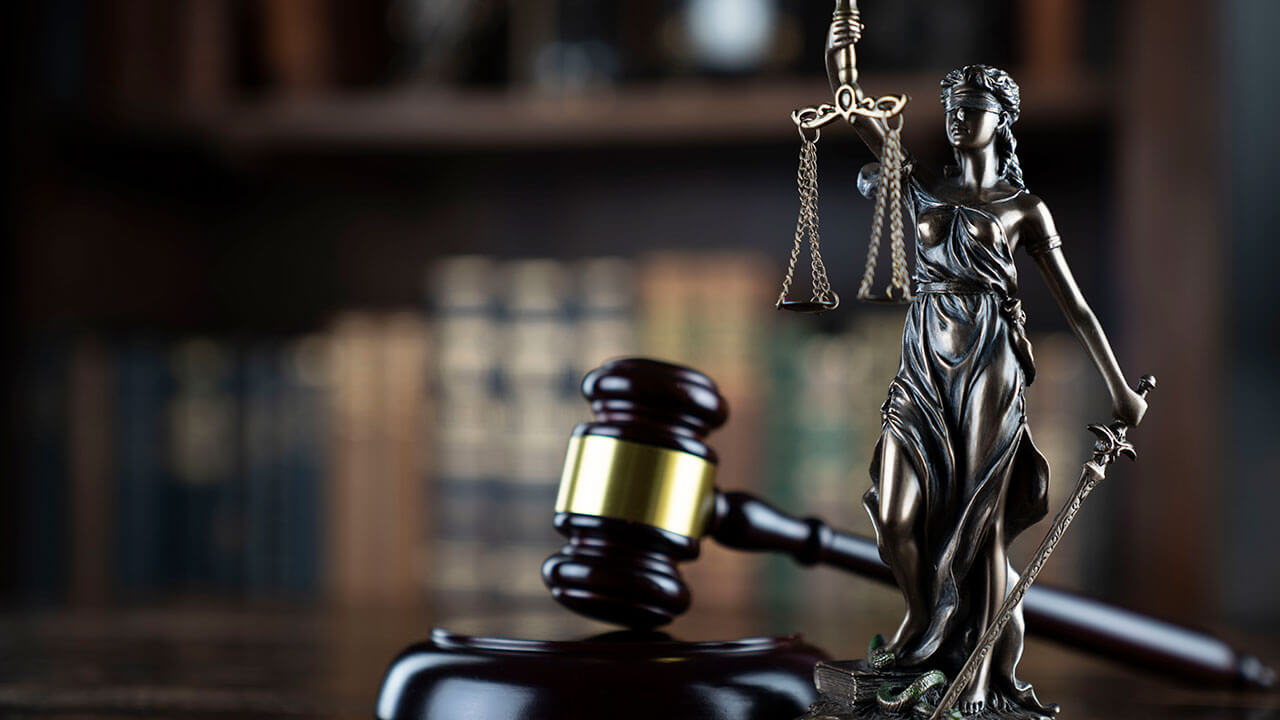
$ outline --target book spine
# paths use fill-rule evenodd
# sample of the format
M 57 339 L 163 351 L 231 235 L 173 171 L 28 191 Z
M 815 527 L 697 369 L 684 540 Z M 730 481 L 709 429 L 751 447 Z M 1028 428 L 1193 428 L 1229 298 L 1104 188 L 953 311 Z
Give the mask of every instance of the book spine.
M 580 382 L 587 373 L 612 358 L 634 355 L 639 351 L 639 331 L 636 306 L 636 267 L 633 260 L 615 257 L 602 257 L 583 260 L 574 267 L 578 287 L 576 307 L 577 339 L 568 392 L 581 406 L 581 411 L 573 416 L 589 420 L 589 413 L 581 400 L 578 390 Z
M 239 474 L 238 410 L 235 349 L 207 338 L 192 338 L 178 343 L 168 352 L 168 371 L 174 386 L 165 406 L 167 482 L 164 489 L 165 505 L 160 518 L 171 554 L 168 563 L 170 576 L 181 589 L 206 594 L 234 590 L 238 584 L 243 538 Z
M 376 337 L 375 323 L 368 314 L 348 312 L 337 318 L 331 331 L 331 357 L 333 391 L 329 413 L 333 422 L 330 439 L 332 475 L 326 498 L 326 545 L 329 550 L 327 586 L 329 595 L 340 605 L 359 605 L 372 585 L 374 568 L 379 561 L 371 547 L 374 496 L 378 491 L 376 480 L 382 475 L 374 438 L 377 376 Z
M 508 413 L 503 437 L 495 439 L 505 446 L 505 466 L 494 487 L 494 503 L 499 510 L 487 542 L 495 571 L 487 581 L 495 597 L 536 598 L 546 594 L 538 569 L 559 540 L 551 524 L 559 478 L 563 465 L 566 435 L 581 407 L 572 384 L 578 328 L 570 307 L 571 297 L 570 269 L 562 263 L 550 260 L 531 260 L 509 263 L 500 275 L 505 279 L 503 341 L 498 368 Z
M 156 341 L 143 338 L 131 338 L 124 341 L 118 365 L 118 403 L 117 426 L 119 439 L 117 473 L 117 546 L 119 594 L 126 599 L 143 599 L 154 596 L 166 586 L 168 580 L 162 567 L 167 539 L 160 526 L 165 478 L 166 427 L 163 418 L 171 386 L 163 351 Z
M 642 354 L 658 359 L 688 365 L 694 364 L 697 360 L 695 348 L 699 340 L 694 325 L 698 311 L 696 293 L 697 284 L 696 267 L 686 254 L 670 252 L 649 255 L 641 261 L 638 274 L 638 297 L 640 344 Z
M 246 595 L 260 597 L 273 595 L 282 571 L 279 565 L 278 527 L 284 509 L 280 501 L 281 487 L 281 422 L 282 384 L 279 347 L 269 341 L 254 341 L 243 349 L 240 439 L 242 458 L 241 468 L 243 491 L 243 582 Z
M 762 450 L 764 445 L 763 412 L 759 390 L 764 385 L 763 336 L 768 299 L 764 291 L 773 281 L 759 257 L 717 252 L 691 257 L 692 271 L 685 276 L 693 283 L 694 317 L 694 364 L 715 380 L 730 409 L 729 422 L 712 437 L 720 459 L 717 476 L 720 487 L 763 493 Z M 707 551 L 707 561 L 693 568 L 690 579 L 702 592 L 699 602 L 707 606 L 749 610 L 757 609 L 762 593 L 758 592 L 764 576 L 765 556 L 713 547 Z
M 20 426 L 23 438 L 22 479 L 19 490 L 18 538 L 21 555 L 19 567 L 19 585 L 26 600 L 47 602 L 60 599 L 66 591 L 68 543 L 65 509 L 68 498 L 68 468 L 67 464 L 68 408 L 67 383 L 71 353 L 69 340 L 59 335 L 49 335 L 36 341 L 30 355 L 25 358 L 24 381 L 21 386 L 26 411 Z
M 284 383 L 280 409 L 282 445 L 281 513 L 277 520 L 278 566 L 280 570 L 278 591 L 292 601 L 313 598 L 320 594 L 324 553 L 322 523 L 325 512 L 323 504 L 326 466 L 324 460 L 329 419 L 324 411 L 326 399 L 331 391 L 325 339 L 317 335 L 291 340 L 284 349 L 285 359 Z
M 457 256 L 443 259 L 428 271 L 428 305 L 431 315 L 434 353 L 430 380 L 434 406 L 430 417 L 433 434 L 432 472 L 433 480 L 429 498 L 434 557 L 430 574 L 433 599 L 442 607 L 473 603 L 484 598 L 488 589 L 485 568 L 493 566 L 486 552 L 486 537 L 495 523 L 492 487 L 504 461 L 503 428 L 505 414 L 498 384 L 497 362 L 500 351 L 498 307 L 494 289 L 496 262 L 484 256 Z
M 330 9 L 326 0 L 263 0 L 255 5 L 261 13 L 264 47 L 263 56 L 266 62 L 268 75 L 278 93 L 286 96 L 312 93 L 326 88 L 332 83 L 335 58 L 329 57 L 329 47 L 334 38 L 330 23 Z
M 1021 4 L 1021 37 L 1025 39 L 1023 46 L 1025 54 L 1021 59 L 1020 68 L 1026 75 L 1038 78 L 1052 78 L 1064 83 L 1077 78 L 1084 59 L 1082 48 L 1082 11 L 1079 0 L 1030 0 Z
M 852 423 L 854 393 L 850 375 L 854 352 L 845 334 L 813 334 L 797 346 L 803 370 L 797 405 L 791 419 L 798 426 L 795 479 L 803 494 L 799 507 L 805 513 L 819 516 L 838 528 L 863 528 L 866 524 L 860 500 L 865 487 L 866 470 L 861 460 L 870 450 L 855 444 Z M 845 575 L 828 573 L 811 573 L 805 578 L 806 594 L 805 612 L 830 616 L 837 615 L 864 604 L 868 586 Z
M 713 378 L 728 403 L 730 421 L 710 439 L 720 458 L 717 476 L 720 487 L 760 492 L 763 484 L 764 411 L 758 395 L 765 382 L 764 341 L 769 300 L 762 289 L 771 287 L 773 280 L 767 264 L 757 256 L 725 253 L 671 253 L 649 257 L 642 266 L 639 280 L 643 353 L 691 366 Z M 688 578 L 701 606 L 748 608 L 759 602 L 758 584 L 762 576 L 764 559 L 757 555 L 727 551 L 709 542 L 702 548 L 707 560 L 689 568 Z
M 380 604 L 405 605 L 421 598 L 422 579 L 429 576 L 429 553 L 425 547 L 427 507 L 427 459 L 426 444 L 428 351 L 429 342 L 426 324 L 418 313 L 398 312 L 385 318 L 382 325 L 379 418 L 379 449 L 385 473 L 378 498 L 382 502 L 376 525 L 380 562 L 376 601 Z
M 111 469 L 115 459 L 113 449 L 119 438 L 111 415 L 116 393 L 112 390 L 113 360 L 111 349 L 103 338 L 85 334 L 76 341 L 70 379 L 69 439 L 71 544 L 70 599 L 74 604 L 94 606 L 106 604 L 111 598 L 112 569 L 116 561 L 112 549 L 114 502 Z
M 783 509 L 795 512 L 802 512 L 806 489 L 799 471 L 804 423 L 803 402 L 805 371 L 804 357 L 799 350 L 812 332 L 805 324 L 779 321 L 770 332 L 769 353 L 770 381 L 767 386 L 767 416 L 765 430 L 767 438 L 767 466 L 766 497 Z M 801 589 L 803 585 L 803 570 L 788 557 L 771 557 L 767 562 L 765 572 L 765 594 L 770 613 L 781 619 L 798 618 L 798 610 L 806 595 Z

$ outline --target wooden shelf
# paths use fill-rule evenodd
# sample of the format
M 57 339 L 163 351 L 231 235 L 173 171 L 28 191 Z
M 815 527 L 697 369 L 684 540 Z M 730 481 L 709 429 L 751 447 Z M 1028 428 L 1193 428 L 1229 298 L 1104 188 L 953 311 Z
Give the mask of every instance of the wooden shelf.
M 796 107 L 830 101 L 830 91 L 821 80 L 796 81 L 671 83 L 616 89 L 578 95 L 555 95 L 500 91 L 398 90 L 249 103 L 214 111 L 120 119 L 132 130 L 192 133 L 232 152 L 394 150 L 455 150 L 698 143 L 788 142 L 793 139 L 788 113 Z M 1104 78 L 1025 78 L 1021 125 L 1105 119 L 1111 114 L 1111 85 Z M 877 77 L 867 89 L 877 93 L 908 91 L 914 102 L 906 131 L 909 136 L 933 131 L 942 114 L 936 100 L 938 78 L 934 73 Z

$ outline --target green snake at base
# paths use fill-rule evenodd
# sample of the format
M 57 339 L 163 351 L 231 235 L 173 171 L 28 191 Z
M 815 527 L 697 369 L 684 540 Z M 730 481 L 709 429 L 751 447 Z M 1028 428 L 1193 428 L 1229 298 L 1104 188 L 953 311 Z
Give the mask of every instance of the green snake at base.
M 945 674 L 938 670 L 931 670 L 921 674 L 904 688 L 895 692 L 892 685 L 884 684 L 876 692 L 877 704 L 886 711 L 898 712 L 910 706 L 916 706 L 927 715 L 932 714 L 934 708 L 920 701 L 924 694 L 929 690 L 946 684 L 947 680 Z M 877 671 L 893 666 L 895 659 L 893 652 L 881 650 L 884 644 L 884 637 L 878 634 L 872 638 L 868 648 L 868 663 Z M 953 710 L 950 715 L 953 719 L 962 717 L 958 711 Z

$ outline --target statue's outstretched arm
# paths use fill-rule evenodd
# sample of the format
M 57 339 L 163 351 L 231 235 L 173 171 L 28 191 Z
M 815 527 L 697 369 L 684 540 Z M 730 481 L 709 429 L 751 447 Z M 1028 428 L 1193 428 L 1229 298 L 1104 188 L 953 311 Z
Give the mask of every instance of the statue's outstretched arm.
M 1104 379 L 1112 399 L 1112 409 L 1114 417 L 1132 426 L 1139 424 L 1148 404 L 1126 381 L 1106 334 L 1081 292 L 1061 248 L 1061 242 L 1049 212 L 1042 202 L 1036 199 L 1021 228 L 1022 244 L 1034 258 L 1055 299 L 1067 318 L 1069 324 Z

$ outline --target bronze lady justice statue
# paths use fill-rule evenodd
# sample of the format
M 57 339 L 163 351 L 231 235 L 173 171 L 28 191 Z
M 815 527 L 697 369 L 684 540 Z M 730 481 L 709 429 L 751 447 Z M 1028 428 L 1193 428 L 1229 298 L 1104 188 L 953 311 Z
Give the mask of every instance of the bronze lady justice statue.
M 881 555 L 892 569 L 908 609 L 889 643 L 873 651 L 872 665 L 910 672 L 938 670 L 953 679 L 1017 578 L 1007 556 L 1009 542 L 1047 513 L 1048 464 L 1032 442 L 1025 414 L 1024 389 L 1034 379 L 1034 365 L 1016 292 L 1015 250 L 1024 249 L 1032 256 L 1073 329 L 1107 383 L 1116 420 L 1136 426 L 1147 404 L 1127 383 L 1102 328 L 1075 283 L 1046 203 L 1025 189 L 1012 128 L 1019 115 L 1019 88 L 1004 70 L 973 64 L 949 73 L 941 83 L 947 135 L 957 163 L 939 173 L 912 161 L 903 166 L 908 202 L 917 230 L 916 295 L 910 304 L 903 333 L 900 368 L 882 408 L 883 427 L 871 467 L 872 486 L 863 499 L 874 524 Z M 1022 648 L 1024 626 L 1020 613 L 1009 623 L 961 697 L 959 708 L 964 715 L 1053 716 L 1058 707 L 1039 702 L 1030 685 L 1014 676 Z M 833 89 L 849 82 L 838 71 L 851 66 L 852 36 L 833 31 L 827 58 Z M 854 115 L 854 129 L 872 152 L 881 157 L 887 131 L 885 120 Z

